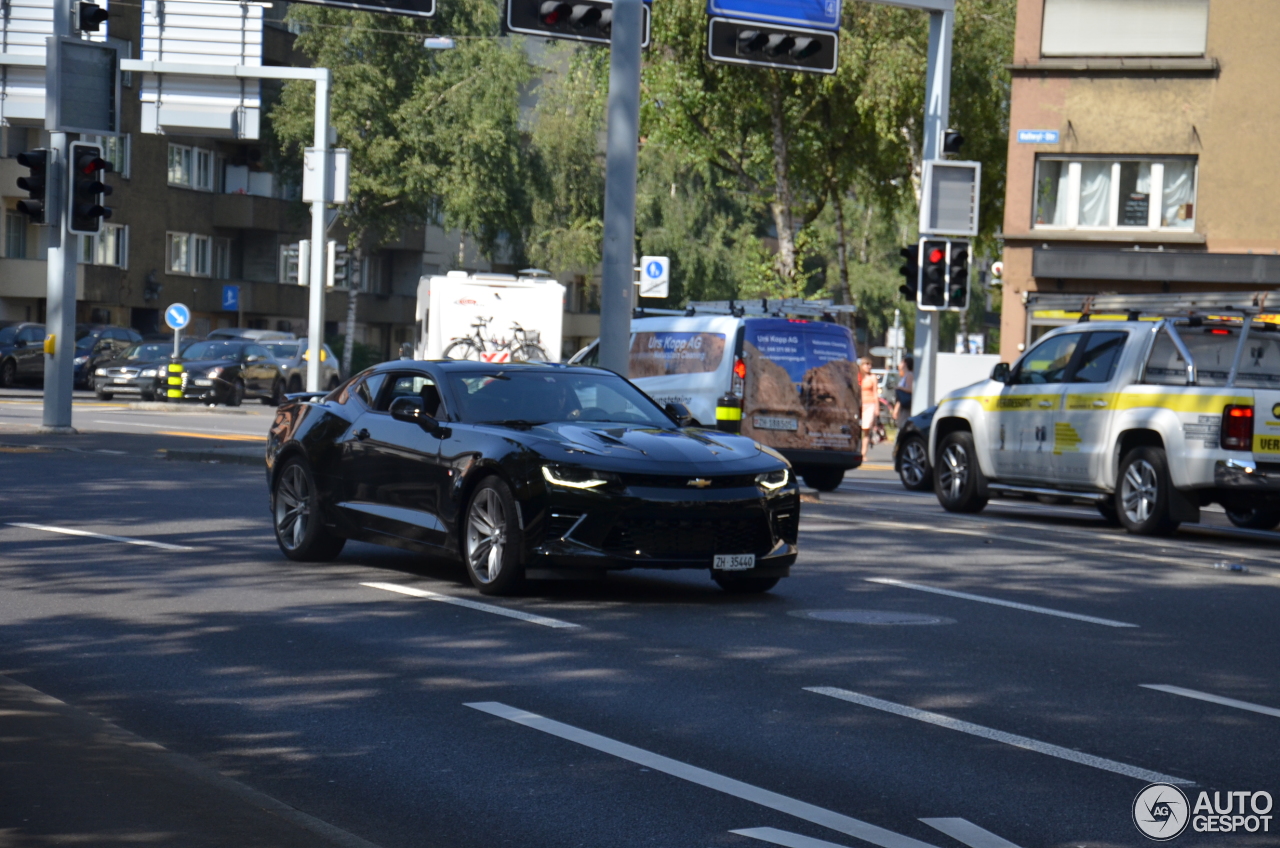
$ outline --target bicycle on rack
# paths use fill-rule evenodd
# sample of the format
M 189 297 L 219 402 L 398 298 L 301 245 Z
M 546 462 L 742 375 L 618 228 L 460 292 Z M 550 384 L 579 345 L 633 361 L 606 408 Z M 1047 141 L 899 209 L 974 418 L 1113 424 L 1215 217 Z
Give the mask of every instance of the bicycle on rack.
M 548 356 L 541 346 L 539 332 L 526 330 L 514 321 L 512 325 L 513 336 L 509 339 L 498 339 L 491 334 L 486 337 L 485 331 L 492 318 L 477 316 L 476 323 L 471 324 L 473 334 L 451 340 L 443 353 L 444 358 L 461 360 L 495 362 L 520 361 L 548 361 Z

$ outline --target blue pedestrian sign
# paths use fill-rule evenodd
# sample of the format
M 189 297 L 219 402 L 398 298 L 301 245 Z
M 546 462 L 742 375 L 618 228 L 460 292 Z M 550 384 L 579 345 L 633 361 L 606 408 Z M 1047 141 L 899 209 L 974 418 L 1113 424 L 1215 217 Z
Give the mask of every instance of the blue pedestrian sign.
M 670 262 L 668 257 L 662 256 L 645 256 L 641 258 L 639 295 L 643 297 L 656 298 L 664 298 L 668 296 L 669 288 L 669 276 Z
M 842 0 L 707 0 L 707 15 L 759 21 L 775 24 L 810 27 L 835 31 L 841 26 Z
M 190 322 L 191 316 L 190 310 L 186 305 L 179 303 L 174 303 L 166 309 L 164 315 L 166 324 L 172 329 L 177 330 L 181 330 L 187 327 Z
M 237 285 L 232 285 L 224 284 L 222 288 L 222 311 L 238 311 L 240 308 L 240 287 Z

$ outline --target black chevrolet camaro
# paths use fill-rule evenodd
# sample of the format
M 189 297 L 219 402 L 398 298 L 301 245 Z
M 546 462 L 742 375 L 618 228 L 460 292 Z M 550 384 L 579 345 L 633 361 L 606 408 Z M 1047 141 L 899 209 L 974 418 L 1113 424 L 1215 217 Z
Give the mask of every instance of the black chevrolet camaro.
M 321 561 L 336 557 L 349 537 L 462 560 L 481 593 L 510 593 L 528 578 L 554 572 L 587 576 L 629 567 L 705 569 L 726 591 L 761 592 L 772 588 L 796 559 L 800 501 L 795 476 L 782 456 L 748 438 L 691 426 L 682 406 L 660 407 L 627 380 L 603 369 L 539 364 L 398 361 L 369 368 L 326 395 L 294 396 L 279 407 L 268 438 L 267 471 L 274 527 L 281 550 L 292 560 Z

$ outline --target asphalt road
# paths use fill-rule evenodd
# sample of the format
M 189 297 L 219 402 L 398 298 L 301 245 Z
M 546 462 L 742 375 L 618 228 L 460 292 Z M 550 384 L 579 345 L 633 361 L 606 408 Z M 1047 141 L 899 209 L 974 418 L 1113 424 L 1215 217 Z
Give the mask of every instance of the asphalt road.
M 517 599 L 480 598 L 457 565 L 355 543 L 334 563 L 308 567 L 284 560 L 271 537 L 262 471 L 250 467 L 157 461 L 157 443 L 265 432 L 265 416 L 194 413 L 139 434 L 151 417 L 84 404 L 76 419 L 111 431 L 59 438 L 35 435 L 20 401 L 0 403 L 0 676 L 0 746 L 0 844 L 503 846 L 882 846 L 886 848 L 1147 845 L 1132 821 L 1134 797 L 1151 781 L 1179 782 L 1194 805 L 1200 792 L 1280 792 L 1280 566 L 1273 555 L 1280 534 L 1233 531 L 1218 515 L 1165 541 L 1130 538 L 1082 508 L 1000 500 L 976 517 L 944 514 L 931 496 L 906 493 L 884 469 L 851 472 L 841 490 L 804 506 L 800 559 L 791 576 L 765 597 L 726 596 L 703 573 L 626 573 L 595 583 L 544 582 Z M 1278 810 L 1267 834 L 1195 834 L 1188 828 L 1175 845 L 1277 846 Z

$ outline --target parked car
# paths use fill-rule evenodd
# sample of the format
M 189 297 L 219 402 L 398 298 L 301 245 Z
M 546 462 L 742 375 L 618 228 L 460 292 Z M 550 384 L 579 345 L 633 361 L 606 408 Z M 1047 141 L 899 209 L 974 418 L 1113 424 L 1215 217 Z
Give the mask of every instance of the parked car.
M 307 371 L 310 360 L 308 339 L 292 341 L 265 341 L 261 343 L 268 351 L 286 379 L 286 393 L 298 393 L 304 391 L 307 383 Z M 322 346 L 319 387 L 326 391 L 332 391 L 341 381 L 339 362 L 327 344 Z
M 279 368 L 262 345 L 247 341 L 208 339 L 193 344 L 183 352 L 184 369 L 182 387 L 184 399 L 193 399 L 212 404 L 223 403 L 237 407 L 247 397 L 258 397 L 264 404 L 277 405 L 284 396 L 284 378 Z
M 43 344 L 45 337 L 45 329 L 43 324 L 24 322 L 18 322 L 0 328 L 0 387 L 12 387 L 21 382 L 43 380 L 44 356 Z
M 242 328 L 219 328 L 208 333 L 207 337 L 210 341 L 215 339 L 236 340 L 250 340 L 260 342 L 274 340 L 296 340 L 296 335 L 291 332 L 260 329 Z
M 570 575 L 631 568 L 702 569 L 727 591 L 762 592 L 771 589 L 796 560 L 800 500 L 794 473 L 779 453 L 746 437 L 692 426 L 687 408 L 673 403 L 664 410 L 629 381 L 604 369 L 525 363 L 499 365 L 466 361 L 391 361 L 362 372 L 331 394 L 292 397 L 280 407 L 270 430 L 266 456 L 274 529 L 283 554 L 293 560 L 322 561 L 336 557 L 349 537 L 462 560 L 473 584 L 484 594 L 514 592 L 526 576 L 553 571 Z
M 164 390 L 167 385 L 168 366 L 173 360 L 173 342 L 144 342 L 129 347 L 116 357 L 98 364 L 94 369 L 92 379 L 96 397 L 101 400 L 111 400 L 115 394 L 138 395 L 143 401 L 152 401 L 164 396 Z M 185 352 L 196 340 L 182 340 L 179 349 Z
M 928 457 L 929 435 L 932 419 L 937 407 L 933 406 L 907 420 L 897 434 L 894 446 L 894 466 L 905 488 L 912 491 L 928 491 L 933 489 L 933 470 Z
M 106 325 L 77 324 L 74 363 L 74 387 L 79 388 L 92 388 L 94 384 L 94 375 L 96 367 L 101 363 L 115 358 L 129 347 L 143 340 L 141 334 L 130 328 Z

